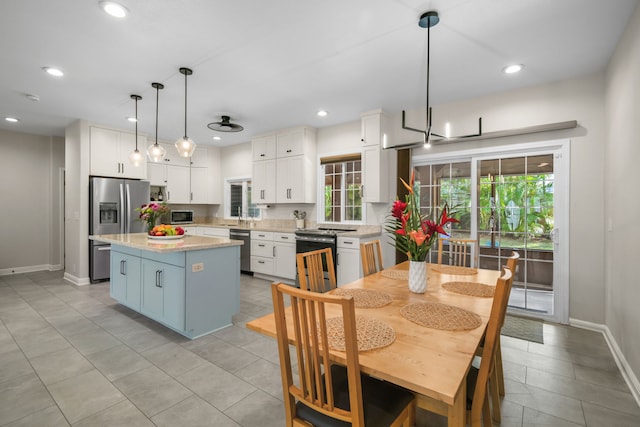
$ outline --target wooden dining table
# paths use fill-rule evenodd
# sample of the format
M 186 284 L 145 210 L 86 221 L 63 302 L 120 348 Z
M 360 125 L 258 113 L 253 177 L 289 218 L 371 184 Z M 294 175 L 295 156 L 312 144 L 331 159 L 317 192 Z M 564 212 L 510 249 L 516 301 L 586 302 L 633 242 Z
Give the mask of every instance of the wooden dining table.
M 384 271 L 373 274 L 340 287 L 339 289 L 369 289 L 382 292 L 392 297 L 391 304 L 376 308 L 356 308 L 356 314 L 381 320 L 391 326 L 397 336 L 393 343 L 383 348 L 358 352 L 361 371 L 374 377 L 393 383 L 410 390 L 416 394 L 418 407 L 448 415 L 448 426 L 464 426 L 466 418 L 466 377 L 487 325 L 493 298 L 466 295 L 443 289 L 442 284 L 449 282 L 469 282 L 495 286 L 500 271 L 478 269 L 476 274 L 449 274 L 438 271 L 443 269 L 436 264 L 427 264 L 427 291 L 423 294 L 416 294 L 409 291 L 407 281 L 399 271 L 408 270 L 409 263 L 405 262 Z M 401 307 L 417 302 L 434 302 L 465 309 L 480 316 L 480 325 L 474 329 L 457 331 L 434 329 L 410 321 L 401 314 Z M 276 337 L 275 319 L 273 313 L 247 322 L 247 328 L 272 337 Z M 345 363 L 344 352 L 331 350 L 331 357 L 338 363 Z M 292 345 L 294 340 L 290 337 Z

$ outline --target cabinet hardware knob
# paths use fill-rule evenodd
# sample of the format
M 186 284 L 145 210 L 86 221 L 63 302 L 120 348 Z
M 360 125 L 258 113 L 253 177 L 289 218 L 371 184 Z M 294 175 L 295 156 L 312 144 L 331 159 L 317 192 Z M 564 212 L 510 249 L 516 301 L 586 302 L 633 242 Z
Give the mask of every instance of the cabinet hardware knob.
M 291 153 L 293 151 L 291 149 L 287 149 L 286 151 L 287 153 Z

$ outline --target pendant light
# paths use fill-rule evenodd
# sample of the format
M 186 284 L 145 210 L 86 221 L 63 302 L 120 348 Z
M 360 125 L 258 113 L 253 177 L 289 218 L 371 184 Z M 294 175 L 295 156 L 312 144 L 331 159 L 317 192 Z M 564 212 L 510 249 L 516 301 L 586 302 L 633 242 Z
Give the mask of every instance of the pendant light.
M 164 85 L 160 83 L 151 83 L 152 87 L 156 89 L 156 111 L 155 134 L 155 143 L 149 146 L 147 150 L 147 153 L 150 159 L 154 162 L 159 162 L 163 160 L 166 154 L 166 150 L 158 144 L 158 108 L 159 94 L 159 90 L 164 88 Z
M 140 165 L 143 160 L 143 154 L 139 151 L 138 146 L 138 101 L 142 99 L 142 97 L 138 95 L 133 94 L 129 96 L 135 100 L 135 150 L 129 155 L 129 159 L 133 166 L 136 167 L 140 166 Z
M 438 138 L 435 142 L 452 138 L 466 138 L 482 136 L 482 121 L 479 117 L 478 133 L 474 134 L 451 137 L 432 132 L 432 108 L 429 104 L 429 88 L 430 66 L 430 29 L 439 23 L 440 19 L 437 11 L 427 11 L 421 15 L 418 23 L 419 27 L 427 29 L 427 46 L 426 79 L 426 126 L 425 130 L 409 127 L 405 125 L 405 110 L 402 111 L 402 129 L 409 130 L 423 134 L 423 143 L 425 148 L 431 147 L 431 135 Z
M 175 146 L 178 152 L 181 157 L 191 157 L 196 147 L 196 143 L 187 136 L 187 76 L 192 75 L 193 71 L 189 68 L 182 67 L 178 70 L 185 76 L 185 127 L 184 136 L 176 141 Z

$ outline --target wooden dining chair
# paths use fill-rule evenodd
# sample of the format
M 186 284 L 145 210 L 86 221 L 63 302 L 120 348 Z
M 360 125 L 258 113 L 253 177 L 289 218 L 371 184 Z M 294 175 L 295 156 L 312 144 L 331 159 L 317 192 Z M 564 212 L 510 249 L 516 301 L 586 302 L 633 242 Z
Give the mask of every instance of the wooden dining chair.
M 412 393 L 400 387 L 360 373 L 356 328 L 355 304 L 352 297 L 317 293 L 295 288 L 281 283 L 274 283 L 271 288 L 273 301 L 286 416 L 286 426 L 345 426 L 350 425 L 358 427 L 383 426 L 409 427 L 415 424 L 415 399 Z M 327 324 L 327 310 L 331 310 L 332 305 L 342 315 L 346 364 L 333 364 L 330 358 Z M 285 294 L 289 297 L 291 309 L 289 320 L 285 314 Z M 297 362 L 297 377 L 294 381 L 293 367 Z M 291 351 L 289 339 L 294 339 Z
M 491 383 L 491 395 L 494 412 L 494 420 L 500 423 L 500 397 L 505 395 L 504 375 L 503 370 L 503 364 L 501 350 L 501 344 L 500 335 L 498 335 L 497 342 L 497 346 L 495 354 L 496 361 L 495 362 L 495 373 L 494 378 Z M 512 250 L 512 255 L 507 260 L 506 268 L 512 273 L 512 277 L 515 278 L 518 263 L 520 256 L 518 252 Z M 510 292 L 506 298 L 505 305 L 503 312 L 502 321 L 500 327 L 501 329 L 504 324 L 508 302 L 510 296 Z
M 477 267 L 479 263 L 477 262 L 479 254 L 478 249 L 478 241 L 474 239 L 466 239 L 446 238 L 438 237 L 438 264 L 442 264 L 443 256 L 444 254 L 448 255 L 448 261 L 449 265 L 468 267 Z M 444 250 L 444 243 L 448 242 L 448 250 Z
M 373 241 L 362 243 L 360 245 L 360 249 L 362 264 L 363 274 L 365 277 L 376 272 L 383 270 L 383 264 L 380 240 L 373 240 Z
M 495 368 L 495 353 L 502 323 L 506 310 L 506 303 L 511 289 L 513 277 L 511 271 L 505 267 L 501 276 L 497 279 L 492 306 L 484 337 L 479 368 L 472 366 L 467 376 L 467 415 L 466 423 L 473 427 L 492 426 L 491 415 L 491 409 L 489 403 L 489 381 L 493 376 L 493 372 Z M 418 406 L 447 417 L 447 408 L 435 401 L 425 396 L 418 396 Z
M 309 290 L 315 292 L 326 292 L 337 287 L 337 283 L 332 251 L 331 248 L 325 248 L 323 249 L 296 254 L 298 276 L 301 289 Z M 327 277 L 324 276 L 326 271 Z

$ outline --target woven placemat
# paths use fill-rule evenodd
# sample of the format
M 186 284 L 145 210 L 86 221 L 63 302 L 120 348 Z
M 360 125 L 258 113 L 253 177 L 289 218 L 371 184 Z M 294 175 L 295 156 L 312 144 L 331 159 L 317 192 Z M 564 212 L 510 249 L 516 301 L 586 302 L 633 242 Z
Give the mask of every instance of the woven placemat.
M 456 307 L 440 303 L 428 302 L 420 302 L 407 305 L 401 308 L 401 313 L 406 319 L 423 326 L 434 329 L 456 331 L 475 329 L 481 325 L 481 320 L 480 316 L 472 312 Z
M 490 297 L 494 296 L 495 286 L 471 282 L 453 281 L 442 284 L 442 288 L 452 292 L 477 297 Z
M 357 345 L 359 351 L 367 351 L 385 347 L 393 343 L 396 338 L 395 332 L 391 326 L 380 320 L 373 318 L 362 316 L 356 316 L 356 323 Z M 327 319 L 327 328 L 329 347 L 336 350 L 345 351 L 344 325 L 342 317 L 336 317 Z
M 434 270 L 438 272 L 446 274 L 463 275 L 474 275 L 478 273 L 476 268 L 458 266 L 442 265 L 434 265 Z
M 356 308 L 375 308 L 382 307 L 392 302 L 392 297 L 386 293 L 374 290 L 366 289 L 343 289 L 339 288 L 332 292 L 336 295 L 349 296 L 353 297 Z
M 403 270 L 392 269 L 388 270 L 384 270 L 381 272 L 382 276 L 393 279 L 400 280 L 408 280 L 409 273 L 408 270 Z

